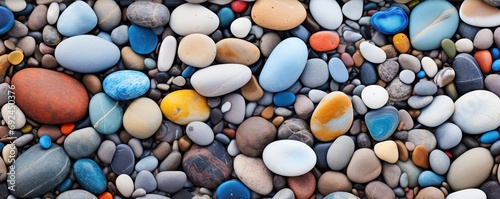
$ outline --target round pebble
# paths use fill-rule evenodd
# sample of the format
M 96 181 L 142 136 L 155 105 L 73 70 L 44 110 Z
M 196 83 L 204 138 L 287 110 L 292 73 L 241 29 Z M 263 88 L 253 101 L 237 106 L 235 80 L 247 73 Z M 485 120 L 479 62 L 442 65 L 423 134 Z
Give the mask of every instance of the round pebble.
M 386 104 L 389 98 L 387 91 L 382 87 L 377 85 L 371 85 L 364 88 L 361 94 L 361 97 L 366 106 L 372 109 L 376 109 L 380 108 Z

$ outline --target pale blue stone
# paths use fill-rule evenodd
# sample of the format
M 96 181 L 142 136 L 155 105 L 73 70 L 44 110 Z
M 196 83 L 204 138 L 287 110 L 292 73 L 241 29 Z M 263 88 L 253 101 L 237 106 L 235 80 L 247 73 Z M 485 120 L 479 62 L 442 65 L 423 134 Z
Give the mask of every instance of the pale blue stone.
M 110 34 L 106 32 L 99 32 L 97 36 L 110 42 L 112 42 L 112 38 Z
M 397 109 L 392 106 L 385 106 L 379 109 L 370 111 L 365 115 L 365 119 L 366 125 L 373 139 L 377 141 L 381 141 L 385 140 L 391 136 L 396 130 L 399 123 L 399 114 Z
M 431 171 L 424 171 L 419 175 L 418 179 L 418 183 L 420 187 L 437 186 L 441 185 L 442 182 L 444 182 L 445 178 Z
M 84 34 L 90 31 L 97 25 L 98 19 L 94 11 L 88 4 L 83 1 L 76 1 L 68 6 L 61 14 L 58 19 L 57 24 L 57 28 L 60 33 L 65 36 L 69 37 Z
M 307 61 L 308 55 L 307 45 L 300 39 L 295 37 L 291 37 L 280 42 L 271 53 L 265 64 L 259 77 L 259 82 L 263 89 L 269 92 L 278 92 L 283 91 L 290 87 L 298 80 L 304 69 Z
M 458 12 L 454 6 L 447 1 L 423 1 L 416 6 L 412 11 L 410 15 L 409 31 L 412 47 L 419 50 L 432 50 L 440 47 L 440 42 L 444 39 L 453 37 L 458 27 L 459 21 L 459 17 Z
M 404 30 L 408 25 L 408 17 L 405 11 L 400 7 L 390 7 L 390 8 L 383 10 L 377 12 L 371 16 L 370 21 L 374 29 L 384 34 L 390 35 L 398 33 Z
M 122 125 L 123 109 L 119 103 L 119 102 L 114 100 L 104 93 L 102 92 L 98 93 L 91 98 L 89 105 L 89 115 L 92 125 L 96 130 L 98 132 L 104 134 L 110 134 L 114 133 L 120 129 Z
M 134 185 L 135 183 L 135 189 L 139 189 L 140 188 L 144 189 L 147 193 L 153 192 L 157 187 L 157 182 L 154 175 L 149 171 L 145 170 L 143 170 L 138 173 L 135 179 Z
M 73 174 L 77 182 L 86 190 L 92 193 L 97 195 L 102 193 L 106 190 L 107 186 L 107 180 L 104 174 L 98 164 L 94 161 L 90 159 L 86 158 L 84 159 L 80 159 L 75 162 L 73 166 Z
M 334 57 L 335 58 L 330 59 L 328 63 L 328 67 L 330 74 L 335 81 L 339 83 L 346 83 L 349 77 L 348 71 L 344 63 L 338 58 Z
M 324 197 L 323 199 L 357 199 L 360 198 L 350 193 L 346 192 L 334 192 L 332 193 L 331 193 Z
M 57 199 L 73 199 L 77 198 L 94 199 L 98 199 L 95 195 L 85 190 L 77 189 L 75 190 L 71 190 L 62 192 L 62 193 L 57 196 Z
M 103 89 L 107 95 L 116 100 L 129 100 L 137 98 L 143 95 L 149 90 L 150 84 L 149 78 L 143 73 L 139 71 L 131 70 L 123 70 L 121 71 L 113 72 L 104 79 L 103 84 Z
M 308 42 L 309 36 L 310 38 L 310 34 L 309 32 L 304 26 L 300 25 L 290 30 L 290 31 L 293 35 L 299 38 L 305 42 Z
M 135 169 L 138 173 L 139 172 L 143 170 L 152 171 L 157 167 L 158 163 L 158 159 L 154 156 L 148 156 L 142 159 L 136 164 Z

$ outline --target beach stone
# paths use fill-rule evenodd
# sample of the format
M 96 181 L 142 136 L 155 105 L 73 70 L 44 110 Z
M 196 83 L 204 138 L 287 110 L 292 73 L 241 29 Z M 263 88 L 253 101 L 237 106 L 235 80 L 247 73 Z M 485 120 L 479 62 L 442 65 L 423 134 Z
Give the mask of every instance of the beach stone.
M 463 95 L 468 92 L 475 90 L 480 90 L 484 88 L 483 76 L 478 64 L 474 58 L 468 54 L 462 53 L 457 55 L 453 61 L 452 66 L 456 73 L 454 81 L 458 94 Z
M 221 40 L 216 43 L 216 55 L 215 60 L 219 63 L 236 63 L 246 65 L 251 65 L 258 61 L 260 57 L 260 51 L 258 47 L 254 44 L 242 39 L 234 38 L 227 38 Z M 197 43 L 198 47 L 201 44 Z
M 312 132 L 314 136 L 319 140 L 325 142 L 333 140 L 338 137 L 346 133 L 349 129 L 352 123 L 353 119 L 353 109 L 351 101 L 347 95 L 343 93 L 338 91 L 334 91 L 325 96 L 317 106 L 312 114 L 310 123 Z
M 306 18 L 307 13 L 305 8 L 300 2 L 292 1 L 256 1 L 251 10 L 251 14 L 252 20 L 258 25 L 264 28 L 281 31 L 285 30 L 289 30 L 294 28 L 301 24 Z
M 233 93 L 234 94 L 229 94 L 223 97 L 222 102 L 222 104 L 229 103 L 231 104 L 231 107 L 228 111 L 224 112 L 223 116 L 224 120 L 234 124 L 239 124 L 244 120 L 245 116 L 245 99 L 241 95 Z
M 133 70 L 120 70 L 107 75 L 103 82 L 103 89 L 106 94 L 112 98 L 116 100 L 128 100 L 135 99 L 141 96 L 147 92 L 150 86 L 150 82 L 148 77 L 143 73 L 139 71 Z
M 363 11 L 363 1 L 357 0 L 353 1 L 350 1 L 345 3 L 342 7 L 342 13 L 348 18 L 352 20 L 358 20 L 361 18 Z
M 185 36 L 190 34 L 197 33 L 208 35 L 215 31 L 219 25 L 219 17 L 215 13 L 203 6 L 199 4 L 184 3 L 173 10 L 170 16 L 169 25 L 172 30 L 176 33 L 182 36 Z
M 399 69 L 399 65 L 398 62 L 391 60 L 387 60 L 381 64 L 377 67 L 378 77 L 379 75 L 380 79 L 386 82 L 390 82 L 391 81 L 395 78 L 398 73 Z
M 500 189 L 500 185 L 498 181 L 491 180 L 486 182 L 481 185 L 480 189 L 486 194 L 487 198 L 493 198 L 500 197 L 500 193 L 498 190 Z
M 297 38 L 292 37 L 282 41 L 275 47 L 264 65 L 259 77 L 259 83 L 263 89 L 269 92 L 279 92 L 287 89 L 293 85 L 300 77 L 307 63 L 307 47 L 303 41 Z
M 143 171 L 139 171 L 135 179 L 134 186 L 136 190 L 139 189 L 143 189 L 148 193 L 152 192 L 152 191 L 156 190 L 157 186 L 157 182 L 155 178 L 151 172 L 147 170 L 141 170 Z
M 326 157 L 327 162 L 330 169 L 335 170 L 342 170 L 348 165 L 355 150 L 355 144 L 353 140 L 349 137 L 345 135 L 343 135 L 335 139 L 335 140 L 330 146 L 327 152 Z
M 224 182 L 218 187 L 217 188 L 215 194 L 216 198 L 229 198 L 233 197 L 238 198 L 250 198 L 251 194 L 250 190 L 241 182 L 237 180 L 230 180 Z
M 251 101 L 253 102 L 258 101 L 263 98 L 264 94 L 264 92 L 262 88 L 260 86 L 258 82 L 258 81 L 254 75 L 252 75 L 250 80 L 242 87 L 240 88 L 241 94 L 246 100 Z
M 368 183 L 365 188 L 365 194 L 366 194 L 368 198 L 381 198 L 394 199 L 397 197 L 396 196 L 392 189 L 386 184 L 380 181 L 373 181 L 369 183 Z
M 500 10 L 497 8 L 490 5 L 484 1 L 479 1 L 467 0 L 462 3 L 460 7 L 460 19 L 466 23 L 473 26 L 480 27 L 492 27 L 500 25 L 500 23 L 494 21 L 499 18 Z M 479 13 L 475 12 L 477 10 L 483 10 Z
M 473 148 L 460 155 L 456 160 L 452 162 L 446 178 L 448 183 L 452 190 L 460 190 L 477 187 L 487 179 L 493 166 L 493 158 L 487 149 L 481 148 Z
M 194 34 L 190 34 L 184 37 L 179 43 L 177 52 L 180 60 L 185 63 L 191 66 L 201 68 L 207 67 L 209 65 L 215 60 L 217 52 L 217 48 L 215 43 L 209 36 L 202 34 L 196 33 Z
M 313 103 L 307 96 L 303 95 L 297 95 L 296 98 L 294 105 L 294 110 L 297 115 L 298 116 L 303 119 L 305 119 L 312 115 L 312 114 L 314 110 L 314 105 Z
M 236 90 L 242 87 L 250 80 L 252 75 L 251 70 L 247 66 L 240 64 L 219 64 L 217 65 L 213 65 L 206 68 L 201 69 L 195 72 L 191 78 L 191 83 L 194 89 L 200 94 L 206 97 L 215 97 L 227 94 Z
M 409 30 L 412 47 L 419 50 L 430 50 L 438 48 L 442 39 L 451 38 L 457 30 L 459 22 L 459 14 L 455 7 L 450 3 L 446 1 L 429 1 L 417 5 L 412 11 L 410 15 Z M 439 21 L 439 23 L 434 23 L 435 21 Z
M 300 141 L 312 147 L 314 142 L 314 138 L 309 128 L 309 126 L 304 120 L 296 118 L 291 118 L 286 120 L 279 126 L 277 136 L 278 134 L 278 139 L 287 139 Z
M 429 157 L 428 159 L 429 153 L 425 146 L 421 145 L 417 145 L 413 150 L 412 156 L 412 160 L 415 165 L 425 169 L 428 169 L 429 167 Z
M 400 32 L 404 30 L 408 25 L 408 17 L 406 13 L 403 8 L 396 6 L 387 9 L 376 12 L 370 17 L 370 22 L 374 29 L 384 34 L 389 35 L 395 34 Z
M 190 149 L 185 153 L 182 162 L 182 167 L 190 181 L 197 186 L 205 187 L 211 189 L 215 188 L 230 177 L 231 169 L 233 163 L 231 158 L 222 145 L 219 142 L 215 141 L 213 143 L 207 146 L 202 147 L 197 145 L 192 145 Z
M 361 98 L 366 106 L 369 108 L 374 109 L 378 109 L 385 105 L 387 102 L 389 98 L 387 91 L 382 87 L 377 85 L 370 85 L 366 87 L 365 87 L 361 93 Z
M 387 59 L 387 55 L 386 54 L 382 49 L 367 41 L 364 41 L 363 43 L 362 41 L 359 47 L 361 53 L 366 60 L 375 64 L 378 64 L 383 62 Z
M 352 182 L 359 183 L 366 183 L 372 181 L 380 175 L 382 171 L 382 166 L 380 162 L 373 151 L 370 149 L 362 148 L 355 151 L 349 164 L 347 168 L 347 176 Z
M 97 36 L 89 35 L 81 35 L 77 36 L 71 37 L 59 43 L 55 49 L 55 57 L 58 63 L 69 70 L 82 73 L 94 73 L 103 71 L 112 67 L 120 60 L 120 51 L 117 46 L 110 42 Z M 73 49 L 80 49 L 77 51 L 71 50 Z M 93 59 L 88 59 L 88 57 L 93 57 Z
M 303 85 L 311 88 L 315 88 L 320 86 L 324 84 L 328 81 L 329 75 L 328 77 L 329 72 L 328 65 L 325 61 L 319 58 L 314 58 L 307 60 L 307 61 L 306 65 L 300 77 L 300 80 Z
M 493 93 L 488 91 L 482 90 L 478 90 L 476 91 L 472 91 L 468 93 L 461 96 L 455 103 L 455 112 L 453 113 L 452 120 L 455 124 L 459 126 L 462 131 L 469 134 L 480 134 L 494 129 L 500 127 L 500 113 L 499 115 L 500 98 Z
M 491 53 L 487 50 L 479 50 L 474 53 L 474 57 L 478 64 L 481 71 L 485 74 L 487 74 L 491 72 L 492 66 L 492 62 L 493 62 Z
M 23 37 L 27 35 L 29 30 L 28 31 L 28 27 L 19 21 L 15 20 L 14 23 L 14 24 L 11 29 L 7 32 L 8 35 L 12 37 Z
M 143 1 L 139 1 L 131 4 L 127 7 L 126 13 L 127 19 L 133 23 L 141 26 L 147 28 L 152 28 L 152 29 L 164 26 L 168 23 L 170 17 L 170 13 L 168 9 L 165 5 L 159 3 Z
M 236 132 L 236 142 L 239 150 L 244 154 L 250 157 L 255 157 L 261 155 L 265 147 L 270 143 L 276 138 L 276 127 L 270 122 L 261 117 L 250 117 L 242 122 L 239 126 Z
M 452 99 L 445 95 L 440 95 L 435 97 L 429 105 L 422 109 L 421 113 L 417 119 L 417 121 L 426 126 L 431 127 L 436 127 L 442 124 L 448 120 L 453 114 L 455 109 L 455 105 Z
M 242 38 L 246 37 L 249 33 L 251 29 L 252 25 L 252 23 L 249 18 L 245 17 L 242 17 L 238 18 L 233 21 L 230 26 L 230 30 L 233 35 L 234 36 L 238 38 Z
M 44 124 L 59 124 L 75 122 L 83 118 L 87 113 L 89 100 L 84 86 L 77 80 L 65 74 L 59 72 L 38 68 L 27 68 L 16 73 L 12 79 L 11 84 L 15 85 L 16 99 L 16 104 L 22 109 L 24 114 L 29 118 Z
M 498 74 L 491 74 L 487 76 L 486 77 L 484 80 L 485 88 L 490 91 L 494 93 L 498 96 L 500 96 L 500 86 L 497 85 L 500 85 L 500 75 Z
M 457 40 L 455 43 L 456 51 L 459 53 L 468 53 L 472 52 L 472 51 L 474 47 L 473 42 L 472 43 L 471 39 L 465 38 L 464 38 Z
M 80 198 L 97 199 L 98 199 L 95 195 L 85 190 L 77 189 L 75 190 L 71 190 L 65 191 L 60 194 L 55 198 L 58 199 L 63 199 Z
M 313 168 L 316 163 L 317 159 L 313 150 L 308 146 L 304 143 L 299 141 L 293 140 L 279 140 L 271 143 L 267 145 L 263 152 L 262 156 L 264 163 L 269 170 L 276 174 L 283 176 L 291 177 L 300 176 L 307 173 Z
M 449 194 L 446 198 L 447 199 L 464 199 L 474 197 L 472 198 L 482 199 L 486 199 L 487 197 L 487 196 L 482 190 L 475 188 L 469 188 L 471 189 L 466 189 L 458 191 L 453 192 Z
M 432 103 L 431 102 L 433 101 L 434 97 L 432 96 L 420 96 L 414 95 L 416 96 L 411 96 L 407 101 L 409 106 L 415 109 L 421 109 Z
M 273 196 L 273 199 L 294 199 L 295 197 L 294 193 L 291 189 L 287 188 L 284 188 L 280 190 Z
M 9 31 L 13 26 L 15 21 L 14 14 L 6 7 L 2 7 L 4 6 L 0 7 L 0 16 L 2 16 L 2 21 L 0 21 L 0 34 L 3 34 Z
M 114 44 L 119 45 L 124 45 L 128 43 L 129 41 L 128 35 L 128 31 L 129 27 L 126 25 L 120 25 L 112 30 L 111 33 L 111 40 Z
M 274 32 L 266 32 L 261 38 L 259 48 L 260 49 L 263 56 L 268 57 L 269 57 L 272 51 L 282 40 L 278 34 Z
M 207 104 L 207 99 L 196 92 L 196 91 L 188 89 L 184 89 L 168 93 L 163 99 L 160 105 L 162 113 L 166 118 L 175 123 L 181 125 L 186 125 L 193 121 L 204 121 L 208 119 L 210 114 L 210 109 Z
M 493 37 L 493 33 L 490 29 L 486 28 L 484 29 L 482 29 L 476 33 L 476 35 L 473 41 L 474 47 L 481 50 L 486 49 L 487 49 L 492 46 L 494 42 Z M 499 13 L 500 15 L 500 12 Z
M 407 69 L 413 71 L 414 73 L 418 73 L 421 69 L 421 64 L 419 60 L 415 56 L 408 54 L 400 54 L 398 58 L 398 61 L 402 69 Z
M 110 164 L 112 161 L 114 154 L 116 150 L 116 146 L 113 142 L 109 140 L 104 140 L 100 145 L 97 151 L 97 155 L 101 161 L 105 164 Z
M 50 190 L 55 188 L 66 179 L 70 172 L 70 160 L 63 148 L 57 145 L 53 145 L 48 149 L 42 149 L 38 144 L 31 147 L 17 158 L 11 167 L 15 168 L 15 174 L 8 174 L 8 179 L 15 178 L 15 190 L 11 190 L 11 192 L 14 196 L 28 198 L 40 196 Z M 43 183 L 38 182 L 43 178 Z M 8 185 L 12 185 L 12 183 L 8 183 Z
M 98 19 L 98 27 L 105 31 L 110 31 L 112 30 L 120 24 L 121 19 L 122 15 L 121 10 L 118 4 L 114 1 L 105 1 L 101 0 L 94 3 L 93 9 Z M 129 6 L 127 10 L 127 13 L 131 11 Z
M 319 31 L 317 32 L 312 34 L 309 38 L 309 45 L 310 43 L 312 49 L 318 52 L 325 52 L 335 50 L 338 46 L 340 42 L 340 38 L 338 34 L 332 31 Z
M 2 3 L 13 12 L 20 12 L 24 10 L 25 9 L 27 5 L 26 1 L 22 0 L 20 1 L 10 0 L 6 0 Z
M 402 173 L 400 183 L 402 187 L 404 183 L 405 184 L 407 185 L 403 187 L 405 187 L 407 186 L 411 188 L 416 187 L 418 184 L 418 177 L 422 171 L 419 167 L 415 166 L 412 161 L 408 161 L 402 162 L 401 160 L 396 163 L 398 167 L 400 167 Z M 403 179 L 407 180 L 403 183 Z M 404 178 L 402 177 L 405 176 Z
M 365 114 L 365 119 L 366 125 L 370 134 L 374 140 L 378 141 L 382 141 L 388 139 L 396 130 L 399 123 L 399 114 L 397 109 L 392 106 L 385 106 L 376 110 L 372 110 Z
M 107 187 L 106 178 L 104 174 L 98 164 L 94 161 L 90 159 L 84 158 L 85 159 L 80 159 L 76 161 L 73 165 L 73 174 L 76 180 L 83 188 L 92 193 L 97 195 L 103 193 Z
M 316 180 L 314 176 L 311 172 L 309 172 L 305 174 L 300 176 L 292 177 L 287 178 L 287 183 L 290 188 L 294 193 L 294 195 L 298 198 L 310 198 L 314 193 L 316 189 Z
M 39 30 L 43 28 L 47 23 L 47 13 L 48 7 L 45 5 L 37 5 L 33 10 L 29 17 L 27 25 L 30 30 Z
M 171 68 L 175 58 L 176 54 L 177 46 L 177 42 L 176 38 L 170 35 L 166 37 L 165 37 L 161 43 L 159 49 L 158 57 L 157 62 L 157 67 L 159 71 L 167 71 Z
M 83 158 L 88 157 L 96 151 L 99 147 L 101 143 L 101 139 L 99 135 L 95 129 L 90 127 L 85 128 L 74 131 L 69 135 L 68 135 L 64 141 L 64 148 L 67 154 L 72 158 L 77 160 Z
M 26 123 L 26 117 L 22 111 L 15 103 L 7 103 L 2 106 L 1 111 L 2 118 L 4 118 L 4 120 L 7 120 L 7 123 L 10 129 L 14 130 L 15 129 L 21 129 Z M 13 97 L 8 97 L 9 100 Z
M 56 23 L 59 17 L 60 12 L 60 8 L 58 3 L 57 2 L 53 2 L 48 6 L 47 15 L 47 20 L 48 24 L 53 25 Z
M 123 125 L 126 131 L 131 135 L 139 139 L 144 139 L 152 136 L 159 128 L 162 122 L 162 116 L 161 111 L 157 104 L 152 100 L 148 98 L 142 97 L 134 100 L 128 107 L 125 112 L 123 116 Z
M 331 193 L 325 196 L 324 199 L 357 199 L 360 198 L 355 195 L 348 192 L 334 192 L 332 193 Z
M 125 174 L 120 174 L 116 179 L 116 183 L 115 181 L 116 187 L 118 192 L 125 197 L 129 197 L 133 195 L 132 194 L 134 190 L 134 183 L 132 179 L 129 175 Z
M 181 171 L 164 171 L 160 172 L 155 176 L 158 189 L 158 190 L 163 191 L 169 193 L 174 193 L 182 189 L 184 185 L 187 181 L 187 177 L 185 173 Z
M 426 151 L 431 151 L 435 149 L 437 142 L 436 138 L 433 133 L 428 130 L 422 129 L 413 129 L 409 131 L 408 132 L 408 136 L 407 141 L 408 141 L 414 144 L 415 146 L 422 145 L 428 150 Z
M 154 156 L 150 155 L 152 156 L 147 156 L 138 161 L 135 167 L 136 172 L 140 172 L 145 170 L 147 171 L 151 171 L 155 170 L 158 165 L 158 159 Z M 147 190 L 149 189 L 145 188 L 143 188 Z
M 435 173 L 439 175 L 445 175 L 448 170 L 450 165 L 450 161 L 449 157 L 442 151 L 437 149 L 431 152 L 429 156 L 429 162 L 430 166 Z
M 70 4 L 60 15 L 57 22 L 57 28 L 61 34 L 68 37 L 85 34 L 90 31 L 96 26 L 98 22 L 98 18 L 95 13 L 90 6 L 86 3 L 82 1 L 77 1 Z
M 262 159 L 260 158 L 255 158 L 246 156 L 243 154 L 238 154 L 234 160 L 234 170 L 239 179 L 250 189 L 255 192 L 262 195 L 267 195 L 272 191 L 273 187 L 273 179 L 272 181 L 273 174 L 266 167 Z
M 389 187 L 393 188 L 397 187 L 400 183 L 401 169 L 395 164 L 391 164 L 384 162 L 383 161 L 382 168 L 382 174 L 384 181 Z
M 189 123 L 186 127 L 186 134 L 190 139 L 192 141 L 196 144 L 202 146 L 204 146 L 208 145 L 213 142 L 214 138 L 214 133 L 210 127 L 205 123 L 197 121 L 194 121 Z
M 416 194 L 415 199 L 436 198 L 434 199 L 445 199 L 445 197 L 442 191 L 435 187 L 426 187 L 419 191 L 417 195 Z
M 326 171 L 326 172 L 322 174 L 319 178 L 317 183 L 317 187 L 319 192 L 324 195 L 328 195 L 330 193 L 342 191 L 346 192 L 350 192 L 352 189 L 352 184 L 344 173 L 332 171 Z
M 344 83 L 348 81 L 349 75 L 349 74 L 346 67 L 342 61 L 338 58 L 333 58 L 329 60 L 328 65 L 328 69 L 330 72 L 331 77 L 332 75 L 333 80 L 339 83 Z M 363 76 L 366 75 L 362 67 L 361 71 L 362 79 L 362 83 L 364 79 Z M 373 74 L 375 72 L 374 69 L 372 74 L 376 76 L 377 75 Z
M 435 61 L 429 57 L 425 57 L 421 59 L 422 68 L 428 77 L 433 78 L 436 74 L 438 70 L 438 68 Z M 453 49 L 455 49 L 454 46 Z M 450 54 L 449 56 L 451 57 Z M 454 54 L 453 57 L 455 56 Z
M 317 23 L 322 27 L 328 30 L 334 30 L 338 28 L 341 24 L 343 20 L 343 16 L 341 8 L 338 2 L 334 1 L 312 0 L 309 3 L 309 9 L 312 16 Z
M 133 24 L 129 27 L 128 32 L 128 39 L 131 47 L 133 51 L 139 54 L 148 54 L 152 52 L 156 49 L 158 42 L 158 38 L 154 31 L 152 29 L 144 28 L 144 27 Z
M 381 142 L 375 144 L 374 149 L 375 155 L 380 159 L 389 163 L 393 163 L 392 164 L 396 163 L 399 157 L 399 153 L 398 152 L 396 143 L 393 141 L 390 140 Z
M 93 126 L 97 132 L 104 134 L 111 134 L 117 132 L 122 125 L 123 109 L 119 102 L 112 99 L 109 96 L 102 92 L 100 92 L 93 96 L 90 101 L 89 106 L 89 114 L 90 120 Z
M 112 163 L 111 161 L 110 167 L 113 172 L 118 175 L 123 174 L 125 174 L 130 175 L 134 170 L 135 161 L 135 157 L 132 149 L 128 145 L 124 144 L 119 144 L 116 146 L 116 150 L 113 156 Z
M 456 124 L 448 122 L 446 122 L 438 127 L 434 133 L 437 140 L 437 144 L 440 149 L 447 150 L 452 148 L 459 144 L 462 138 L 462 131 Z
M 434 77 L 434 81 L 436 85 L 440 88 L 444 87 L 453 81 L 455 77 L 455 70 L 452 69 L 454 68 L 449 67 L 445 67 L 437 73 Z M 485 84 L 486 86 L 486 81 Z

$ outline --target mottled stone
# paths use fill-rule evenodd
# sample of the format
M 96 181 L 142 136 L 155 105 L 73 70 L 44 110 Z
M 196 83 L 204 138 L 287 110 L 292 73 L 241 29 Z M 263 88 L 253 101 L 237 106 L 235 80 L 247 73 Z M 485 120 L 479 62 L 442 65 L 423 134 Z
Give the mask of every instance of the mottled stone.
M 304 120 L 296 118 L 293 118 L 285 120 L 278 129 L 278 139 L 288 139 L 300 141 L 305 143 L 310 146 L 312 146 L 314 141 L 314 138 L 312 134 L 309 129 L 309 126 Z

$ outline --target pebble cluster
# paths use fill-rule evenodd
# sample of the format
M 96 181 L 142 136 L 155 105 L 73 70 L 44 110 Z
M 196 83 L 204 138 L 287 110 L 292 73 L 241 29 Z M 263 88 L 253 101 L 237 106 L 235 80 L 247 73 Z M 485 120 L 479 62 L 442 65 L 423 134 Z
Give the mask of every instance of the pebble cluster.
M 212 198 L 341 199 L 369 198 L 374 199 L 425 199 L 500 198 L 500 8 L 500 0 L 426 0 L 119 0 L 0 0 L 0 101 L 2 122 L 0 128 L 0 198 L 53 198 L 62 199 L 85 198 L 114 199 L 125 198 L 164 199 Z

